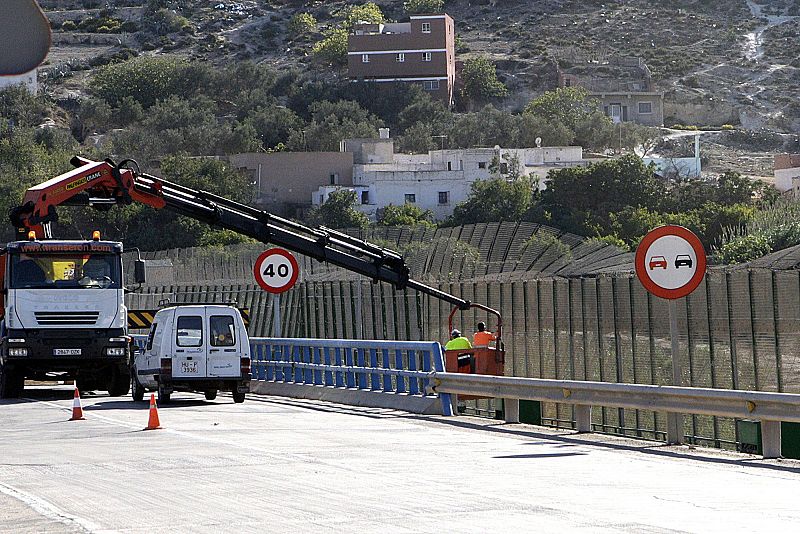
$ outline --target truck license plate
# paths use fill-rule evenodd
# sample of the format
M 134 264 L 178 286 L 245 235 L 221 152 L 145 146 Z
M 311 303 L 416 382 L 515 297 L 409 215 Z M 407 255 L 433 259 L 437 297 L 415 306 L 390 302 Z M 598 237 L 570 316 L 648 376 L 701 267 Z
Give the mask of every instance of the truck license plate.
M 61 349 L 57 348 L 53 350 L 53 354 L 57 356 L 70 356 L 81 355 L 83 349 Z

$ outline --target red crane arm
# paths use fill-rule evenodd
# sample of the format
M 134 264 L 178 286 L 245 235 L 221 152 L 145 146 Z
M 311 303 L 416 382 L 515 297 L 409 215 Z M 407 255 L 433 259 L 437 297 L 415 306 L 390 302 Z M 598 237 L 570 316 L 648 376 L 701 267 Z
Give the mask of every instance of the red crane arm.
M 161 197 L 137 190 L 134 186 L 134 174 L 132 170 L 123 168 L 108 161 L 96 162 L 77 157 L 73 161 L 77 168 L 28 189 L 20 206 L 13 209 L 11 215 L 12 222 L 23 235 L 28 230 L 35 230 L 38 237 L 43 237 L 42 225 L 57 220 L 56 206 L 64 205 L 96 205 L 129 204 L 133 202 L 140 202 L 155 208 L 164 208 L 165 202 Z

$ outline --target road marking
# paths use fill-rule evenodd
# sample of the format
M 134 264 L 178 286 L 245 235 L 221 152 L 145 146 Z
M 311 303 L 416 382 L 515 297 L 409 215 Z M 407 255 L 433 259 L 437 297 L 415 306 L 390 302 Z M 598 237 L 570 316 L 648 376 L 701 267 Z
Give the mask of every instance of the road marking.
M 0 492 L 5 494 L 22 502 L 41 515 L 49 519 L 55 520 L 63 524 L 71 526 L 77 526 L 86 532 L 91 533 L 111 533 L 115 531 L 103 529 L 98 525 L 86 519 L 72 515 L 60 509 L 50 502 L 8 485 L 0 482 Z

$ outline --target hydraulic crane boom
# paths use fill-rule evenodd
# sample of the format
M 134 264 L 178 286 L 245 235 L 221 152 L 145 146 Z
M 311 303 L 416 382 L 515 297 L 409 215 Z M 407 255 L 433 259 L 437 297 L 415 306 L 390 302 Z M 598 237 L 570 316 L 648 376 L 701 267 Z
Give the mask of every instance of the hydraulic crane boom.
M 368 277 L 374 281 L 388 282 L 397 289 L 413 289 L 445 301 L 460 309 L 467 309 L 472 306 L 493 311 L 481 305 L 477 305 L 412 279 L 402 256 L 395 252 L 325 227 L 312 228 L 205 191 L 197 191 L 138 171 L 138 166 L 130 159 L 118 165 L 111 161 L 97 162 L 77 156 L 70 160 L 76 169 L 31 188 L 26 193 L 22 205 L 12 210 L 10 218 L 21 234 L 32 229 L 49 238 L 49 225 L 58 219 L 56 207 L 60 205 L 88 205 L 102 208 L 120 204 L 140 202 L 158 209 L 165 208 L 180 214 L 268 243 L 335 265 Z

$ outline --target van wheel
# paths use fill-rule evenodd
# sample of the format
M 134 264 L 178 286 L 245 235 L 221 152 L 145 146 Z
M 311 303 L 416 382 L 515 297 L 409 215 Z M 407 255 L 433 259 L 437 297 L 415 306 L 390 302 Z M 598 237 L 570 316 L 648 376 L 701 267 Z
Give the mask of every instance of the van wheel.
M 130 373 L 131 377 L 131 393 L 133 401 L 139 402 L 143 401 L 145 392 L 144 387 L 140 384 L 136 375 L 136 369 L 132 368 Z
M 205 399 L 209 401 L 212 401 L 216 399 L 217 395 L 217 390 L 207 390 L 203 393 L 205 394 Z
M 158 403 L 162 405 L 166 404 L 170 402 L 170 399 L 171 393 L 166 392 L 165 390 L 160 387 L 159 386 L 158 393 Z
M 130 389 L 131 385 L 129 378 L 129 373 L 127 372 L 127 368 L 113 367 L 111 373 L 111 377 L 108 384 L 108 392 L 110 396 L 115 397 L 127 395 Z
M 233 399 L 235 403 L 243 403 L 245 399 L 245 393 L 243 392 L 239 392 L 235 391 L 231 394 L 233 395 Z

